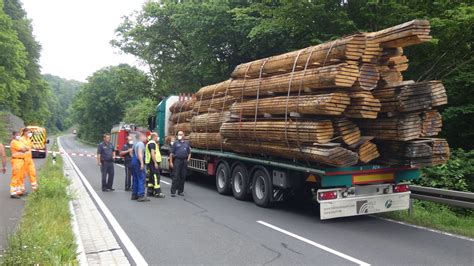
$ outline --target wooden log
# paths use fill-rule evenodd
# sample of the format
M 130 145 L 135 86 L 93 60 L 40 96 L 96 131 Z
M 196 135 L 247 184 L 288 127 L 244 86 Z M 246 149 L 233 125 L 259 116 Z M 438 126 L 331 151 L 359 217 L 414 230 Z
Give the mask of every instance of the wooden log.
M 436 165 L 445 163 L 449 158 L 449 147 L 447 141 L 443 139 L 436 139 L 424 138 L 405 142 L 395 141 L 384 141 L 377 143 L 381 153 L 380 158 L 376 160 L 380 163 L 391 165 L 400 165 L 416 167 L 423 167 Z
M 193 116 L 193 110 L 188 111 L 180 112 L 179 112 L 171 114 L 170 118 L 168 119 L 174 123 L 180 123 L 189 122 L 189 121 Z
M 445 88 L 441 81 L 435 80 L 431 81 L 428 81 L 428 86 L 432 87 L 431 88 L 431 94 L 432 104 L 430 104 L 434 107 L 437 107 L 442 105 L 446 105 L 448 102 L 448 100 Z
M 226 112 L 212 113 L 206 113 L 192 117 L 191 122 L 192 132 L 219 132 L 221 127 L 222 123 L 230 121 L 231 118 L 230 111 L 224 111 Z
M 337 65 L 333 65 L 312 69 L 305 71 L 298 71 L 294 73 L 287 73 L 279 75 L 267 77 L 260 79 L 236 79 L 231 81 L 228 92 L 229 94 L 238 98 L 245 97 L 254 97 L 258 95 L 263 96 L 272 96 L 275 94 L 287 94 L 289 89 L 290 92 L 307 91 L 321 89 L 343 87 L 350 88 L 359 77 L 359 70 L 357 66 L 343 63 Z M 367 84 L 372 85 L 370 84 L 375 78 L 366 78 Z M 376 69 L 369 69 L 369 66 L 366 71 L 371 73 L 371 71 L 376 71 Z
M 435 136 L 439 134 L 441 132 L 442 128 L 442 117 L 440 113 L 438 111 L 434 110 L 429 110 L 431 111 L 426 111 L 421 114 L 422 123 L 421 134 L 422 137 L 426 137 Z
M 363 63 L 360 67 L 360 74 L 358 78 L 358 86 L 363 89 L 366 90 L 372 90 L 376 88 L 380 78 L 380 74 L 378 68 L 375 64 Z
M 220 149 L 225 147 L 221 144 L 223 143 L 223 139 L 220 133 L 200 133 L 194 132 L 189 135 L 189 139 L 190 143 L 193 148 L 210 149 Z
M 231 81 L 232 80 L 228 80 L 215 84 L 203 87 L 197 93 L 196 91 L 195 98 L 198 100 L 205 100 L 215 98 L 223 97 L 226 95 L 226 91 Z
M 333 123 L 336 134 L 336 136 L 340 136 L 342 138 L 343 142 L 347 144 L 348 145 L 352 145 L 356 143 L 360 140 L 361 136 L 361 131 L 360 133 L 359 127 L 350 120 L 344 117 L 340 117 L 342 118 L 333 119 Z
M 293 144 L 302 143 L 327 143 L 332 139 L 334 132 L 331 120 L 301 121 L 294 121 L 290 120 L 285 123 L 285 121 L 262 121 L 250 122 L 224 123 L 221 128 L 220 132 L 224 138 L 238 140 L 250 140 L 258 142 L 273 142 L 284 143 L 288 142 Z
M 303 70 L 308 61 L 308 68 L 319 67 L 330 64 L 334 61 L 350 61 L 355 62 L 359 60 L 365 50 L 366 42 L 366 37 L 362 34 L 357 34 L 348 37 L 295 51 L 254 61 L 238 65 L 231 75 L 234 78 L 258 78 L 261 72 L 265 76 L 291 72 L 296 61 L 296 70 Z
M 361 129 L 363 134 L 366 135 L 373 136 L 377 139 L 382 140 L 393 140 L 406 141 L 415 139 L 421 137 L 421 118 L 419 113 L 408 113 L 396 117 L 386 118 L 379 118 L 372 120 L 364 120 L 358 121 L 358 124 Z
M 348 149 L 358 153 L 359 157 L 359 161 L 363 163 L 367 163 L 379 157 L 381 155 L 380 154 L 377 148 L 377 145 L 371 141 L 374 138 L 369 136 L 365 136 L 360 138 L 358 142 L 354 144 L 349 146 Z
M 195 102 L 195 99 L 191 99 L 191 100 L 178 101 L 171 105 L 169 109 L 172 113 L 182 112 L 192 110 Z
M 370 91 L 367 91 L 356 88 L 351 89 L 349 95 L 351 99 L 351 103 L 346 109 L 344 113 L 346 117 L 353 118 L 360 118 L 373 119 L 377 118 L 378 113 L 381 109 L 381 104 L 379 100 L 374 97 Z
M 284 145 L 269 143 L 242 142 L 238 141 L 231 141 L 225 140 L 226 149 L 227 148 L 239 153 L 248 154 L 248 153 L 253 154 L 267 156 L 273 156 L 295 160 L 305 161 L 327 165 L 342 167 L 355 165 L 358 160 L 358 154 L 342 147 L 318 146 L 307 146 L 299 148 L 294 146 L 287 147 L 289 146 Z
M 435 83 L 425 82 L 414 83 L 411 81 L 407 81 L 395 85 L 395 86 L 380 88 L 373 91 L 373 96 L 378 99 L 379 99 L 382 105 L 380 112 L 389 112 L 393 113 L 421 111 L 431 109 L 433 100 L 432 93 L 432 85 Z
M 340 115 L 350 103 L 350 99 L 347 93 L 332 93 L 328 94 L 296 96 L 285 96 L 266 98 L 246 101 L 233 105 L 230 109 L 232 116 L 240 117 L 247 116 L 254 116 L 256 111 L 259 117 L 265 114 L 278 115 L 285 115 L 286 111 L 289 113 L 291 112 L 310 115 Z
M 408 22 L 375 32 L 367 33 L 366 34 L 368 40 L 372 40 L 378 43 L 381 47 L 386 48 L 390 48 L 405 47 L 409 46 L 423 43 L 432 39 L 430 35 L 430 24 L 428 20 L 413 20 Z
M 204 100 L 199 100 L 194 104 L 194 108 L 193 111 L 198 114 L 212 112 L 221 112 L 229 109 L 231 105 L 237 101 L 237 98 L 233 97 L 234 96 L 226 95 L 228 96 L 216 98 Z
M 192 132 L 191 123 L 187 122 L 185 123 L 174 124 L 169 127 L 168 135 L 175 136 L 179 131 L 183 131 L 185 135 L 188 135 Z

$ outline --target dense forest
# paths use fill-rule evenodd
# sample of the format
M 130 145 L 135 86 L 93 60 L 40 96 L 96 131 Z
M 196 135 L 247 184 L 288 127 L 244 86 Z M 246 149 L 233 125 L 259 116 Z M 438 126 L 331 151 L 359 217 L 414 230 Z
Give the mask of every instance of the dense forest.
M 19 0 L 1 0 L 0 6 L 0 111 L 8 111 L 22 118 L 27 125 L 33 124 L 46 126 L 50 132 L 66 129 L 71 123 L 67 122 L 67 110 L 77 89 L 81 85 L 77 82 L 64 80 L 50 75 L 42 76 L 39 62 L 41 46 L 34 38 L 32 24 L 28 17 Z

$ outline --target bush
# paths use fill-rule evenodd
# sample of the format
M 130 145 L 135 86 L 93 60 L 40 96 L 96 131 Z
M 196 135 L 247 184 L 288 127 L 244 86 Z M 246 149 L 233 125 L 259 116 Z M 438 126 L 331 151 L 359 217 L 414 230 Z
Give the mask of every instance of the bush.
M 462 149 L 457 149 L 452 152 L 450 160 L 445 164 L 437 166 L 424 168 L 422 170 L 422 178 L 417 183 L 423 186 L 455 190 L 460 191 L 467 191 L 474 192 L 474 150 L 467 151 Z

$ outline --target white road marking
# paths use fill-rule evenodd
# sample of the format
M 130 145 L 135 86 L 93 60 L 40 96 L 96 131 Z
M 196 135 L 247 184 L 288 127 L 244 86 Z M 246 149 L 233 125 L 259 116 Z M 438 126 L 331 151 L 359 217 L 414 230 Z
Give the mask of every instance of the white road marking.
M 371 217 L 382 220 L 399 224 L 415 228 L 425 230 L 431 232 L 437 233 L 448 236 L 464 240 L 474 242 L 474 239 L 472 238 L 467 237 L 454 234 L 438 230 L 425 227 L 407 223 L 401 221 L 393 220 L 392 219 L 375 216 L 373 216 Z
M 335 250 L 305 238 L 290 232 L 278 227 L 263 221 L 258 221 L 256 222 L 260 224 L 270 228 L 287 235 L 297 239 L 311 245 L 328 252 L 345 259 L 360 265 L 368 266 L 369 264 L 367 263 Z
M 88 191 L 93 198 L 112 227 L 132 258 L 136 265 L 148 265 L 148 264 L 134 244 L 130 239 L 111 212 L 95 191 L 90 184 L 86 178 L 71 158 L 66 152 L 65 154 L 66 158 L 67 158 L 74 168 Z M 61 144 L 59 136 L 58 143 L 60 149 L 64 151 Z
M 119 164 L 114 164 L 122 168 L 125 168 L 123 165 Z

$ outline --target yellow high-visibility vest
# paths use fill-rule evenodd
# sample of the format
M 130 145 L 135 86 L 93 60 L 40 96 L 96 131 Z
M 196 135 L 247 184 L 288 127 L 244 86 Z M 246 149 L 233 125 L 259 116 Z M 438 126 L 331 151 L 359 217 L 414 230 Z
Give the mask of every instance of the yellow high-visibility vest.
M 155 145 L 155 155 L 157 163 L 160 163 L 162 159 L 158 144 L 155 141 L 151 140 L 146 144 L 145 155 L 145 163 L 148 164 L 152 161 L 151 156 L 151 154 L 148 147 L 150 143 L 154 143 Z

